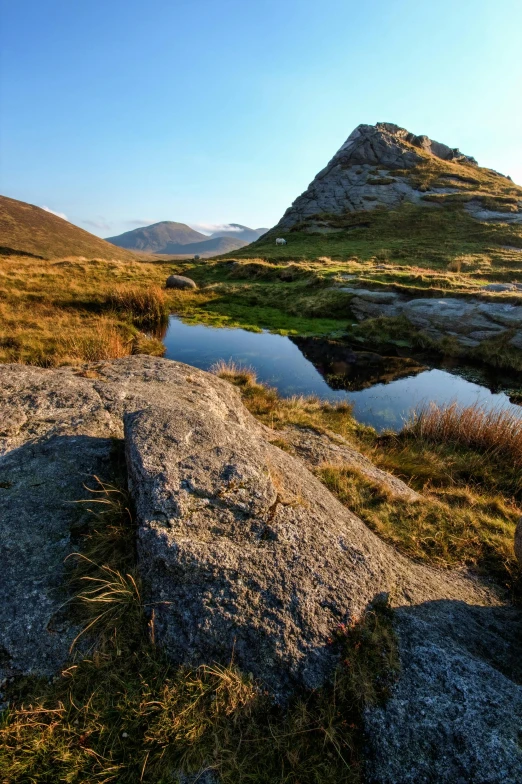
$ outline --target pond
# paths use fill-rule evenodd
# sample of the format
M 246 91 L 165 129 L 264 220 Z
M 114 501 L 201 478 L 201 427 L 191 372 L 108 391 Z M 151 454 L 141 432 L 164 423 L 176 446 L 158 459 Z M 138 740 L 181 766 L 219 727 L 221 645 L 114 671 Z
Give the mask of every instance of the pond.
M 183 324 L 177 317 L 171 317 L 164 341 L 166 348 L 165 357 L 207 370 L 215 363 L 222 360 L 254 368 L 259 380 L 277 388 L 282 395 L 315 395 L 329 401 L 348 401 L 352 403 L 354 415 L 360 422 L 373 426 L 380 431 L 387 428 L 400 429 L 404 421 L 421 405 L 431 402 L 444 405 L 455 401 L 464 406 L 477 403 L 488 408 L 508 408 L 522 415 L 522 407 L 512 403 L 505 392 L 493 391 L 496 379 L 483 376 L 477 369 L 461 367 L 447 368 L 408 358 L 382 357 L 371 352 L 356 351 L 343 341 L 320 338 L 291 338 L 265 332 L 258 333 L 242 330 Z M 515 393 L 522 393 L 522 379 L 517 384 L 511 385 Z

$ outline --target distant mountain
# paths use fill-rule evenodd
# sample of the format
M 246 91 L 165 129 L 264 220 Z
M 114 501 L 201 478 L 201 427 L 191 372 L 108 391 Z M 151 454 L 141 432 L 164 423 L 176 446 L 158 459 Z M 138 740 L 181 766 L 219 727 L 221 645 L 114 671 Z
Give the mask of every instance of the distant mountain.
M 228 225 L 234 229 L 232 230 L 222 230 L 214 232 L 210 236 L 211 239 L 221 237 L 234 237 L 243 240 L 248 244 L 255 241 L 269 230 L 268 228 L 262 228 L 254 229 L 238 224 L 232 223 Z
M 205 241 L 185 244 L 168 243 L 165 249 L 162 253 L 172 255 L 191 254 L 197 254 L 206 257 L 228 253 L 246 246 L 248 242 L 234 237 L 222 236 L 211 238 L 207 238 Z
M 106 238 L 106 240 L 114 245 L 131 250 L 152 253 L 167 253 L 165 249 L 168 244 L 183 245 L 207 240 L 208 236 L 192 229 L 186 224 L 168 221 L 164 221 L 152 225 L 135 229 L 116 236 Z
M 186 224 L 168 221 L 164 221 L 159 223 L 129 231 L 117 236 L 107 238 L 107 241 L 117 246 L 130 250 L 156 254 L 175 255 L 191 255 L 196 254 L 208 257 L 238 250 L 259 238 L 267 229 L 254 229 L 238 224 L 228 224 L 234 229 L 230 231 L 217 231 L 209 236 L 192 229 Z
M 84 257 L 88 259 L 127 260 L 134 258 L 133 254 L 112 245 L 100 238 L 37 206 L 0 195 L 0 254 L 28 255 L 44 259 L 52 259 L 68 257 Z

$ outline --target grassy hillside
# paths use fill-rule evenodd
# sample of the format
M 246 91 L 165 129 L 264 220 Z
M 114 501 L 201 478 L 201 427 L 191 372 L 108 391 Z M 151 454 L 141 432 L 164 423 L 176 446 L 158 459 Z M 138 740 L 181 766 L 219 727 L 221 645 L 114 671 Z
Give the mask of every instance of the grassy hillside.
M 0 252 L 4 254 L 24 255 L 44 259 L 71 257 L 124 260 L 132 259 L 133 255 L 116 247 L 59 217 L 36 206 L 0 195 Z

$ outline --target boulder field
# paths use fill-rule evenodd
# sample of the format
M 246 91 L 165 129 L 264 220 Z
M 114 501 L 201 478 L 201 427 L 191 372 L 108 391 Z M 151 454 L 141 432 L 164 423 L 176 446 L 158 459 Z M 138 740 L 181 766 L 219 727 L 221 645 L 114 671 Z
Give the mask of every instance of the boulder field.
M 137 556 L 148 608 L 154 607 L 156 638 L 175 664 L 229 663 L 231 656 L 281 703 L 296 689 L 318 688 L 331 677 L 336 661 L 327 639 L 336 625 L 361 614 L 377 595 L 387 592 L 393 605 L 402 671 L 389 703 L 366 712 L 368 778 L 375 782 L 483 782 L 513 784 L 522 780 L 522 749 L 519 742 L 522 713 L 519 661 L 521 616 L 495 589 L 462 571 L 437 570 L 409 560 L 376 536 L 317 480 L 307 466 L 321 461 L 323 454 L 373 469 L 352 447 L 328 444 L 326 437 L 303 433 L 294 457 L 270 443 L 270 432 L 247 412 L 236 389 L 225 381 L 180 363 L 140 355 L 78 368 L 43 369 L 19 365 L 0 366 L 0 539 L 3 556 L 0 620 L 0 665 L 3 679 L 27 673 L 51 676 L 61 669 L 76 631 L 61 608 L 67 595 L 63 577 L 63 559 L 77 548 L 77 534 L 84 522 L 86 489 L 93 475 L 109 479 L 115 446 L 124 442 L 129 486 L 137 515 Z M 403 483 L 380 472 L 397 496 L 416 498 Z

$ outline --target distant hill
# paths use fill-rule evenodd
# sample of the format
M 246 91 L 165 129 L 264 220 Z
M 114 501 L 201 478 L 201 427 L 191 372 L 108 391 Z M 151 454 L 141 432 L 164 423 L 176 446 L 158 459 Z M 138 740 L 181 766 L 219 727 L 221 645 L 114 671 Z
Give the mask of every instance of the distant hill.
M 168 244 L 184 245 L 208 240 L 208 236 L 192 229 L 187 224 L 169 221 L 164 221 L 152 225 L 138 228 L 116 236 L 106 238 L 106 241 L 123 248 L 150 253 L 168 253 L 165 249 Z
M 71 256 L 91 258 L 128 260 L 133 258 L 133 254 L 118 248 L 59 217 L 37 206 L 0 195 L 0 254 L 28 255 L 45 259 L 60 258 Z
M 243 240 L 248 244 L 256 240 L 269 230 L 266 228 L 262 228 L 254 229 L 238 224 L 232 223 L 228 225 L 234 229 L 232 230 L 225 230 L 217 231 L 211 234 L 210 237 L 212 239 L 220 237 L 232 237 Z
M 249 243 L 243 240 L 232 237 L 223 237 L 207 238 L 205 241 L 192 243 L 184 245 L 173 243 L 169 243 L 163 253 L 175 255 L 187 254 L 191 255 L 196 254 L 206 257 L 228 253 L 239 249 L 248 245 Z
M 107 238 L 107 241 L 117 246 L 131 250 L 164 255 L 191 255 L 196 254 L 206 257 L 231 252 L 239 249 L 258 239 L 267 229 L 254 229 L 238 224 L 230 224 L 232 231 L 217 231 L 208 236 L 197 231 L 185 224 L 168 221 L 164 221 L 149 226 L 143 227 L 112 237 Z

